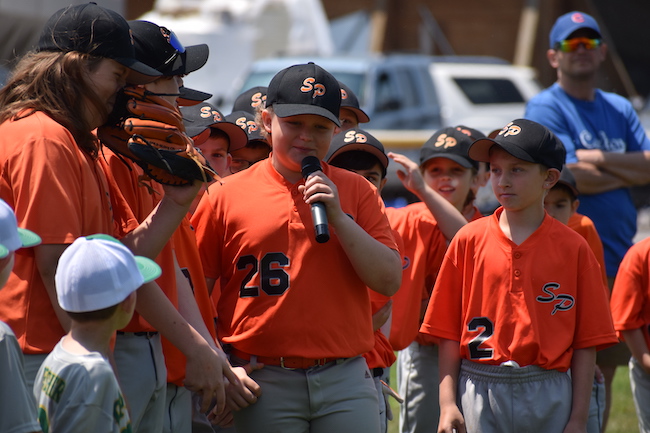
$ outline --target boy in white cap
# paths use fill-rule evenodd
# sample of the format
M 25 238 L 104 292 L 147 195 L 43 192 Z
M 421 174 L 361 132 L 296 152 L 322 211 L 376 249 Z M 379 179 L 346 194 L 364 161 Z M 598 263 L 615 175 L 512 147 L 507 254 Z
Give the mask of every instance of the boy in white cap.
M 128 324 L 134 312 L 136 300 L 136 290 L 145 283 L 152 281 L 161 275 L 161 269 L 155 262 L 147 258 L 133 255 L 128 248 L 111 236 L 104 234 L 77 238 L 61 255 L 55 275 L 58 303 L 71 319 L 70 331 L 62 338 L 45 360 L 39 370 L 34 386 L 34 394 L 38 403 L 38 418 L 44 431 L 107 431 L 116 432 L 131 431 L 130 419 L 123 396 L 109 361 L 110 343 L 115 332 Z
M 17 433 L 41 431 L 36 420 L 36 407 L 32 396 L 27 387 L 23 369 L 23 356 L 13 331 L 8 325 L 0 320 L 0 384 L 0 401 L 13 403 L 0 405 L 0 431 L 4 432 L 8 431 Z M 17 221 L 13 211 L 4 201 L 0 199 L 0 289 L 4 286 L 13 268 L 14 260 L 14 252 L 20 248 L 34 246 L 40 243 L 41 239 L 34 233 L 28 230 L 17 227 Z

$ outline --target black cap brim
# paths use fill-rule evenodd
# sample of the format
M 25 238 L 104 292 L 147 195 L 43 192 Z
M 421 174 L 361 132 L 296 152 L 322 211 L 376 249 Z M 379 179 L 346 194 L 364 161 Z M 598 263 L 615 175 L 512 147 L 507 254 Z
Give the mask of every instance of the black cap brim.
M 229 152 L 235 151 L 245 147 L 248 141 L 248 137 L 246 133 L 242 128 L 237 125 L 233 123 L 227 122 L 219 122 L 210 126 L 210 128 L 218 129 L 224 132 L 229 138 Z
M 189 88 L 182 86 L 179 89 L 179 96 L 177 100 L 178 105 L 183 106 L 192 106 L 204 101 L 212 97 L 212 94 Z
M 519 147 L 507 142 L 499 142 L 494 139 L 486 138 L 475 141 L 468 150 L 469 157 L 477 161 L 485 162 L 489 162 L 489 153 L 491 148 L 495 145 L 500 147 L 512 156 L 525 161 L 533 163 L 538 163 L 529 154 Z
M 274 113 L 279 117 L 283 118 L 292 116 L 309 114 L 322 116 L 335 123 L 336 126 L 340 126 L 340 121 L 332 112 L 325 108 L 316 105 L 298 104 L 279 104 L 277 103 L 272 105 Z
M 139 85 L 151 83 L 161 76 L 162 76 L 162 73 L 155 69 L 133 58 L 115 58 L 113 60 L 130 69 L 126 79 L 127 83 Z
M 433 153 L 428 157 L 420 163 L 420 167 L 422 167 L 429 161 L 436 158 L 445 158 L 453 161 L 465 168 L 476 168 L 474 164 L 467 159 L 462 157 L 462 156 L 450 153 Z
M 196 71 L 205 65 L 208 59 L 209 53 L 209 48 L 207 44 L 198 44 L 200 45 L 187 46 L 184 53 L 180 53 L 174 62 L 170 71 L 164 74 L 168 76 L 183 75 Z
M 370 121 L 369 117 L 364 111 L 359 108 L 353 107 L 354 106 L 349 106 L 341 105 L 341 110 L 346 109 L 352 111 L 355 115 L 356 116 L 359 123 L 366 123 Z
M 338 155 L 351 151 L 361 151 L 369 153 L 376 157 L 380 162 L 384 168 L 388 168 L 389 160 L 386 154 L 379 149 L 367 143 L 350 143 L 342 146 L 335 150 L 332 154 L 327 157 L 327 161 L 328 163 L 334 159 Z

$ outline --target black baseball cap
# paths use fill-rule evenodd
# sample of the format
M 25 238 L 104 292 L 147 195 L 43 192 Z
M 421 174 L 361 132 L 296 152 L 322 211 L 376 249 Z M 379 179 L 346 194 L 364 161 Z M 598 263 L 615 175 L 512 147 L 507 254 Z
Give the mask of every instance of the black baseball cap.
M 180 108 L 187 134 L 193 138 L 201 136 L 206 131 L 210 129 L 218 129 L 225 133 L 229 139 L 229 151 L 237 150 L 244 147 L 248 140 L 246 133 L 238 126 L 233 123 L 226 121 L 222 113 L 215 107 L 208 103 L 204 102 L 199 104 Z
M 560 177 L 556 185 L 562 184 L 569 188 L 575 197 L 579 196 L 579 192 L 577 188 L 577 184 L 575 178 L 572 173 L 570 169 L 564 164 L 561 170 Z
M 484 138 L 473 142 L 468 152 L 471 158 L 480 161 L 489 162 L 489 152 L 493 145 L 497 145 L 516 158 L 529 162 L 543 165 L 560 170 L 565 163 L 566 151 L 562 142 L 546 127 L 536 122 L 526 119 L 516 119 L 509 123 L 493 138 Z
M 274 113 L 279 117 L 286 117 L 307 114 L 320 115 L 332 121 L 335 125 L 340 126 L 339 115 L 341 103 L 341 95 L 339 83 L 328 71 L 311 62 L 306 64 L 293 65 L 278 72 L 271 81 L 268 87 L 266 107 L 273 107 Z
M 345 108 L 351 110 L 355 114 L 357 118 L 359 123 L 366 123 L 370 121 L 369 117 L 360 107 L 357 96 L 354 93 L 348 86 L 343 83 L 339 81 L 339 85 L 341 89 L 341 108 Z
M 424 143 L 420 150 L 420 168 L 428 161 L 434 158 L 447 158 L 457 163 L 466 168 L 473 168 L 478 170 L 479 165 L 477 161 L 470 158 L 468 154 L 468 149 L 474 140 L 469 135 L 454 127 L 448 127 L 437 131 Z
M 388 167 L 389 161 L 382 143 L 372 135 L 366 131 L 356 128 L 338 133 L 333 138 L 327 155 L 324 160 L 329 163 L 340 154 L 351 151 L 360 151 L 367 152 L 375 156 L 382 165 L 385 170 Z
M 481 138 L 485 138 L 486 136 L 484 133 L 476 129 L 463 125 L 457 125 L 455 128 L 461 132 L 469 136 L 472 140 L 476 140 Z
M 245 111 L 255 115 L 258 107 L 265 108 L 265 104 L 267 96 L 267 92 L 268 88 L 265 86 L 255 86 L 243 92 L 236 98 L 231 112 Z
M 127 82 L 134 84 L 145 84 L 153 81 L 162 75 L 160 71 L 139 61 L 136 57 L 133 37 L 128 23 L 122 16 L 111 10 L 99 6 L 95 3 L 79 4 L 60 9 L 49 18 L 43 29 L 38 42 L 37 51 L 70 52 L 75 51 L 113 60 L 132 70 L 127 77 Z
M 179 89 L 179 96 L 177 99 L 177 104 L 180 106 L 190 106 L 198 104 L 212 97 L 212 94 L 189 88 L 182 86 Z
M 270 146 L 267 139 L 262 135 L 260 127 L 255 120 L 255 116 L 249 112 L 245 111 L 235 111 L 225 116 L 225 120 L 238 126 L 246 133 L 249 141 L 261 141 Z
M 128 21 L 133 34 L 136 56 L 139 60 L 161 72 L 163 76 L 185 75 L 195 71 L 204 66 L 209 56 L 209 49 L 207 44 L 202 44 L 184 47 L 173 32 L 167 28 L 148 21 L 138 20 Z

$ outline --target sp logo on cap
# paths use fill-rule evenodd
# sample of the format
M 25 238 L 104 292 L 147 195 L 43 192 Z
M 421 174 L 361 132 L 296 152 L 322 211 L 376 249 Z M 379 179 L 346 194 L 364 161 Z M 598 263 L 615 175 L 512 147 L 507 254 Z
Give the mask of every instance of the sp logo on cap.
M 212 117 L 213 121 L 215 122 L 219 122 L 223 121 L 223 119 L 219 112 L 218 112 L 214 110 L 209 106 L 205 106 L 200 108 L 200 117 L 206 119 Z
M 572 22 L 577 23 L 584 23 L 585 21 L 584 16 L 580 13 L 574 13 L 571 17 Z
M 256 122 L 254 121 L 247 121 L 246 117 L 243 116 L 236 119 L 235 124 L 237 125 L 249 134 L 258 130 L 258 126 Z
M 364 134 L 353 131 L 355 130 L 351 130 L 345 133 L 344 142 L 347 143 L 366 143 L 368 140 L 367 136 Z
M 441 134 L 437 139 L 434 145 L 437 149 L 441 147 L 445 149 L 452 147 L 455 147 L 457 144 L 457 140 L 453 137 L 451 137 L 446 134 Z
M 312 98 L 316 98 L 316 97 L 324 95 L 326 93 L 326 89 L 324 85 L 320 83 L 315 84 L 315 78 L 309 77 L 303 80 L 303 86 L 300 88 L 301 92 L 306 93 L 313 91 Z
M 266 95 L 264 95 L 260 92 L 256 92 L 258 93 L 254 93 L 251 97 L 251 107 L 255 108 L 259 106 L 263 106 L 266 100 Z
M 341 89 L 341 96 L 342 100 L 346 100 L 348 98 L 348 94 L 346 90 L 342 88 Z
M 510 135 L 518 135 L 521 131 L 521 127 L 514 125 L 512 122 L 508 124 L 499 132 L 499 135 L 501 135 L 504 137 L 506 137 Z

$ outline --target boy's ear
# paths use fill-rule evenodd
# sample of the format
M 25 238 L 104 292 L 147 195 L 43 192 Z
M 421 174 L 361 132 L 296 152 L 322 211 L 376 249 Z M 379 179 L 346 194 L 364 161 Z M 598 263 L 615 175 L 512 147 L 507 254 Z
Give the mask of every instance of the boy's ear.
M 544 189 L 549 190 L 556 184 L 560 177 L 560 171 L 557 169 L 553 168 L 549 168 L 547 171 L 546 177 L 544 183 Z
M 576 198 L 576 199 L 572 201 L 571 208 L 572 212 L 571 213 L 572 215 L 576 213 L 580 203 L 580 200 Z
M 388 177 L 384 177 L 381 181 L 380 183 L 380 187 L 378 191 L 381 195 L 381 192 L 383 189 L 388 179 L 386 178 Z
M 268 110 L 264 109 L 263 111 L 262 109 L 261 116 L 263 125 L 262 125 L 268 134 L 272 133 L 271 132 L 272 116 L 270 112 Z
M 121 302 L 120 307 L 121 308 L 126 312 L 130 314 L 134 311 L 137 298 L 137 294 L 136 296 L 137 291 L 134 291 Z

